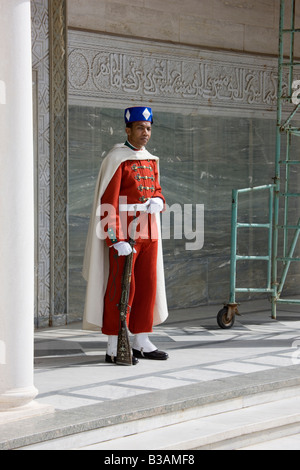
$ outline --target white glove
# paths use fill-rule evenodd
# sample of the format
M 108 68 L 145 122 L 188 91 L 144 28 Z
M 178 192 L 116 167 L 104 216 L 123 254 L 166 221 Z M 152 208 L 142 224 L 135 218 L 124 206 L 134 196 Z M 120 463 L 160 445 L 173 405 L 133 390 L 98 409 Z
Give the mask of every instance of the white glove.
M 158 197 L 150 199 L 147 212 L 151 214 L 159 213 L 163 211 L 164 205 L 164 203 L 162 199 Z
M 113 247 L 118 251 L 118 255 L 121 256 L 127 256 L 131 254 L 132 253 L 132 249 L 130 244 L 127 242 L 119 242 L 113 245 Z M 136 253 L 136 251 L 134 248 L 133 252 Z

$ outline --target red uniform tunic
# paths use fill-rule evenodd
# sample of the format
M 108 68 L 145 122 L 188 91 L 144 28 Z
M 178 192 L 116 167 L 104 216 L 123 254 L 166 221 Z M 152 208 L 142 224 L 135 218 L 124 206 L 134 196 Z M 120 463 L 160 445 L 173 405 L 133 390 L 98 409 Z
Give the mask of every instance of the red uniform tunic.
M 119 329 L 119 310 L 118 306 L 121 296 L 121 285 L 123 270 L 125 262 L 125 257 L 119 257 L 117 251 L 112 247 L 116 242 L 129 240 L 130 234 L 130 228 L 134 216 L 133 212 L 120 211 L 120 202 L 122 210 L 126 205 L 144 204 L 151 198 L 159 197 L 165 202 L 159 182 L 157 165 L 155 160 L 138 161 L 126 161 L 120 165 L 110 182 L 101 200 L 101 207 L 109 209 L 103 213 L 101 219 L 104 230 L 107 234 L 107 243 L 110 248 L 110 273 L 104 303 L 104 316 L 102 332 L 108 335 L 118 335 Z M 129 301 L 128 320 L 128 327 L 132 334 L 147 333 L 152 332 L 153 320 L 153 315 L 156 293 L 157 276 L 156 272 L 157 264 L 158 237 L 155 216 L 145 213 L 138 214 L 137 236 L 133 264 L 133 271 Z

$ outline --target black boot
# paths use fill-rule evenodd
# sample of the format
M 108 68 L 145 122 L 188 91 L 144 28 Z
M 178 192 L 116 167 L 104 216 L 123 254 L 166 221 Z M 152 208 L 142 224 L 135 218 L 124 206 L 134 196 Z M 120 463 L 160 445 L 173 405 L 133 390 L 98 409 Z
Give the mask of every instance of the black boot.
M 157 350 L 154 351 L 149 353 L 143 352 L 143 350 L 139 351 L 135 349 L 133 349 L 133 354 L 135 358 L 147 359 L 152 360 L 159 360 L 161 361 L 168 360 L 169 356 L 166 352 L 161 351 Z

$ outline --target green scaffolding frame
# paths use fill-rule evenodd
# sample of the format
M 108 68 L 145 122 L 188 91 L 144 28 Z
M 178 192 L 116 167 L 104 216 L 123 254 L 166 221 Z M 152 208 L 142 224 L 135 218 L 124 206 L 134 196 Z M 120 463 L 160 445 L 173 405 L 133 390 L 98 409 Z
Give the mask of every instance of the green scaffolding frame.
M 272 300 L 272 318 L 276 319 L 276 315 L 277 305 L 281 303 L 296 304 L 300 305 L 300 300 L 281 298 L 282 293 L 290 267 L 292 262 L 299 262 L 300 258 L 293 257 L 300 234 L 300 218 L 297 224 L 290 224 L 289 207 L 291 198 L 300 198 L 300 193 L 295 193 L 290 189 L 291 183 L 291 167 L 295 165 L 300 165 L 300 161 L 293 158 L 292 143 L 292 139 L 300 137 L 300 128 L 296 126 L 293 121 L 297 114 L 300 104 L 294 104 L 292 108 L 288 112 L 288 118 L 285 114 L 285 105 L 291 106 L 293 103 L 293 84 L 300 66 L 300 62 L 296 60 L 294 55 L 296 34 L 300 35 L 300 29 L 296 29 L 296 6 L 297 0 L 281 0 L 280 5 L 279 69 L 278 92 L 277 126 L 276 145 L 275 176 L 274 220 L 272 264 L 272 285 L 273 289 Z M 283 256 L 279 257 L 279 239 L 280 231 L 283 231 Z M 284 48 L 286 39 L 289 46 L 289 61 L 287 62 L 284 56 Z M 290 26 L 286 28 L 287 7 L 290 7 L 291 12 Z M 279 271 L 279 264 L 283 263 L 283 271 L 281 275 L 281 279 L 278 283 Z M 287 83 L 288 89 L 286 94 L 284 90 L 284 76 L 287 75 Z M 285 169 L 285 182 L 283 188 L 281 175 L 284 167 Z M 294 234 L 291 242 L 289 234 L 292 230 Z M 283 214 L 283 218 L 280 222 L 280 209 Z M 281 200 L 283 200 L 283 208 L 280 207 Z M 282 149 L 285 140 L 285 150 Z M 299 0 L 297 7 L 300 6 Z
M 300 128 L 295 125 L 295 120 L 300 109 L 300 82 L 298 82 L 298 93 L 293 86 L 296 79 L 300 80 L 300 61 L 295 59 L 295 40 L 297 32 L 300 39 L 300 29 L 296 29 L 296 3 L 300 9 L 300 0 L 280 0 L 279 56 L 278 77 L 278 93 L 275 170 L 274 184 L 237 190 L 233 190 L 232 197 L 231 259 L 230 290 L 230 300 L 218 314 L 218 323 L 221 328 L 230 328 L 234 325 L 235 315 L 239 314 L 236 293 L 269 293 L 272 305 L 272 318 L 277 319 L 277 305 L 281 303 L 300 305 L 300 299 L 287 299 L 281 297 L 292 262 L 299 262 L 300 258 L 294 256 L 300 233 L 300 217 L 296 223 L 290 224 L 290 202 L 292 198 L 299 198 L 300 194 L 291 190 L 291 168 L 300 168 L 300 160 L 293 157 L 292 139 L 300 137 Z M 244 194 L 250 194 L 258 191 L 269 191 L 269 211 L 268 220 L 265 224 L 239 223 L 238 218 L 238 211 L 239 195 Z M 268 230 L 268 253 L 264 256 L 241 256 L 237 254 L 238 231 L 244 228 L 260 228 Z M 262 288 L 237 288 L 237 262 L 242 260 L 263 261 L 268 262 L 268 270 L 266 286 Z M 289 59 L 286 59 L 287 54 L 286 50 L 287 46 L 289 50 Z M 290 20 L 286 11 L 290 10 Z M 290 21 L 288 26 L 285 25 Z

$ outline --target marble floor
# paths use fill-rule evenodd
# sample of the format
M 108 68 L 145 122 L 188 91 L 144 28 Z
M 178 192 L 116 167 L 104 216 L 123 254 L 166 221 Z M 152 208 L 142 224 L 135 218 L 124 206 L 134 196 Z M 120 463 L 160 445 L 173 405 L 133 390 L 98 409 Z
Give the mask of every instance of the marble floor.
M 240 308 L 242 316 L 237 318 L 235 326 L 232 330 L 221 330 L 217 325 L 216 319 L 218 306 L 211 306 L 171 312 L 169 320 L 163 325 L 156 328 L 151 338 L 158 348 L 168 351 L 170 358 L 167 362 L 159 362 L 143 360 L 135 367 L 121 367 L 105 363 L 106 337 L 99 333 L 83 331 L 80 324 L 73 324 L 67 327 L 41 330 L 35 333 L 35 386 L 39 389 L 38 403 L 51 405 L 58 410 L 68 410 L 101 403 L 107 403 L 125 397 L 132 397 L 157 391 L 166 391 L 181 387 L 187 387 L 196 383 L 217 381 L 230 377 L 265 371 L 274 371 L 275 376 L 277 369 L 300 364 L 300 307 L 286 305 L 279 310 L 277 322 L 270 318 L 270 304 L 266 301 L 255 301 L 243 304 Z

